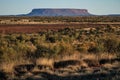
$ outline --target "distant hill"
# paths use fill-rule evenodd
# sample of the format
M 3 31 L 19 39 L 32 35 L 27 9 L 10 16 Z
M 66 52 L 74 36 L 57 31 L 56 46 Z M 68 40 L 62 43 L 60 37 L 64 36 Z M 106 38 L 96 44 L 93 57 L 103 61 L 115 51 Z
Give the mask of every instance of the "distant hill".
M 110 14 L 107 16 L 120 16 L 120 14 Z
M 89 13 L 87 9 L 33 9 L 31 12 L 23 16 L 90 16 L 93 15 Z
M 69 9 L 65 8 L 67 9 L 61 8 L 61 9 L 47 8 L 40 8 L 38 9 L 34 9 L 30 12 L 27 14 L 11 15 L 0 15 L 1 16 L 49 16 L 47 17 L 52 16 L 50 17 L 55 16 L 120 16 L 120 14 L 114 14 L 102 15 L 98 15 L 92 14 L 86 9 L 71 9 L 67 8 Z

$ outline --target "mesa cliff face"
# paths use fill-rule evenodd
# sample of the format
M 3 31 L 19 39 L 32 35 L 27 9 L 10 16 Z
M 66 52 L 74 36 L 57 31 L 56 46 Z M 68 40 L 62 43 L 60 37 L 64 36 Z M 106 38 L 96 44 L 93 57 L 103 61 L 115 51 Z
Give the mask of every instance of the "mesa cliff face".
M 87 9 L 34 9 L 29 13 L 28 12 L 27 16 L 88 16 L 93 15 L 89 13 Z

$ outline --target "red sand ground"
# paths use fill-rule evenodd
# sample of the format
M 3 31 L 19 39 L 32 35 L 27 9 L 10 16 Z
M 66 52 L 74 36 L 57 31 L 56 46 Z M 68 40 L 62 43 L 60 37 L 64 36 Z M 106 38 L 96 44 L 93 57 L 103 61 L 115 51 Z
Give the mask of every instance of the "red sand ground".
M 77 29 L 85 27 L 90 27 L 88 28 L 93 27 L 103 27 L 108 25 L 109 24 L 81 24 L 69 23 L 71 24 L 65 23 L 67 24 L 8 24 L 0 25 L 0 33 L 6 33 L 4 34 L 11 33 L 34 33 L 46 30 L 57 30 L 69 27 L 70 28 L 76 28 Z M 109 25 L 115 26 L 120 26 L 120 24 L 111 24 Z

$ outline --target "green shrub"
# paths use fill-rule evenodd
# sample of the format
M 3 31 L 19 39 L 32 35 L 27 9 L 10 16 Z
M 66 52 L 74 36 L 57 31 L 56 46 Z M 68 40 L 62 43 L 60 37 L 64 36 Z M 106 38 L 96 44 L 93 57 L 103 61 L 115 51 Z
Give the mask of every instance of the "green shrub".
M 53 56 L 50 54 L 54 52 L 51 50 L 51 49 L 41 45 L 39 45 L 39 47 L 38 45 L 34 55 L 36 58 L 42 57 L 46 57 Z
M 105 50 L 109 53 L 114 53 L 118 52 L 119 48 L 118 50 L 119 46 L 118 48 L 120 42 L 116 39 L 106 39 L 104 43 Z
M 99 53 L 100 52 L 98 47 L 90 47 L 88 50 L 89 53 Z

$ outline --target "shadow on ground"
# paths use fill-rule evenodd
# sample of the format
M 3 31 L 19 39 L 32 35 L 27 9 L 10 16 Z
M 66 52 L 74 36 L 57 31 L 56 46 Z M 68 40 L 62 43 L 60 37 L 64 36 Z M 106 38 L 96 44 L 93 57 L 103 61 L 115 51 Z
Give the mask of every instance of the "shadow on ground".
M 43 72 L 38 74 L 42 77 L 40 78 L 33 78 L 29 77 L 24 80 L 120 80 L 120 73 L 100 73 L 92 74 L 80 75 L 76 75 L 66 76 L 62 75 L 64 76 L 59 76 L 54 74 L 46 73 L 48 72 Z

